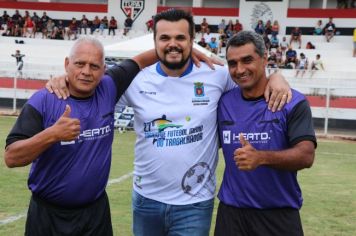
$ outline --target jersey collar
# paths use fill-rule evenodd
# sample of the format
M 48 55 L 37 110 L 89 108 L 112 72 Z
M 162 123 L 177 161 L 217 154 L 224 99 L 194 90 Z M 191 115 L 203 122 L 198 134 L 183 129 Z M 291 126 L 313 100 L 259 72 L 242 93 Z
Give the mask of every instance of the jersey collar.
M 189 66 L 187 68 L 179 77 L 182 77 L 192 72 L 193 67 L 193 63 L 191 59 L 189 61 Z M 169 77 L 168 76 L 163 70 L 161 67 L 161 62 L 158 62 L 156 65 L 156 69 L 157 73 L 165 77 Z

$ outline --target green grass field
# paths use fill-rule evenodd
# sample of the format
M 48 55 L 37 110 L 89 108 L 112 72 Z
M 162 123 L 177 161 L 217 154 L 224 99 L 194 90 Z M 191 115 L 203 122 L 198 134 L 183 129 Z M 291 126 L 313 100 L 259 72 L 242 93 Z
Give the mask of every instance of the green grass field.
M 305 235 L 316 235 L 339 236 L 356 235 L 356 143 L 346 142 L 319 140 L 319 144 L 314 165 L 311 169 L 304 170 L 299 173 L 299 180 L 304 194 L 304 204 L 301 213 Z M 26 186 L 29 167 L 11 169 L 7 168 L 1 160 L 0 165 L 0 235 L 18 236 L 24 234 L 25 216 L 11 223 L 4 224 L 3 222 L 11 217 L 26 214 L 30 193 Z M 106 188 L 110 198 L 114 235 L 126 236 L 131 235 L 131 177 L 120 182 L 111 184 Z M 133 149 L 135 136 L 132 131 L 122 134 L 117 133 L 113 145 L 113 159 L 110 179 L 116 179 L 132 172 L 133 164 Z M 0 146 L 4 147 L 6 137 L 15 119 L 11 117 L 0 117 Z M 219 184 L 224 166 L 224 162 L 221 157 L 217 172 Z M 215 217 L 214 213 L 212 230 L 214 226 Z M 3 152 L 1 152 L 0 157 L 3 160 Z

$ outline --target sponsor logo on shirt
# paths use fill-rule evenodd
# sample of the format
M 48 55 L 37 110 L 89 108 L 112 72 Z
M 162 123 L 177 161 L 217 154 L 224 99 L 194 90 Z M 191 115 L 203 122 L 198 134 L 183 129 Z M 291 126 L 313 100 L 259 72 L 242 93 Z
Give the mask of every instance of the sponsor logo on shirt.
M 67 141 L 61 141 L 61 145 L 69 145 L 73 144 L 78 143 L 89 140 L 94 140 L 103 138 L 107 136 L 112 132 L 111 125 L 108 125 L 103 127 L 90 129 L 84 130 L 81 132 L 77 140 Z
M 193 105 L 208 105 L 208 104 L 210 101 L 209 97 L 206 97 L 205 94 L 204 87 L 204 83 L 202 82 L 195 82 L 194 85 L 194 98 L 193 96 L 192 101 Z
M 175 146 L 184 145 L 202 140 L 203 136 L 203 125 L 187 129 L 183 127 L 183 125 L 173 123 L 171 120 L 167 119 L 166 115 L 162 115 L 162 117 L 146 122 L 144 122 L 144 134 L 146 139 L 152 139 L 152 144 L 155 146 L 160 148 L 163 147 Z M 185 118 L 189 122 L 190 120 L 190 116 L 189 119 Z
M 249 141 L 249 143 L 267 143 L 271 138 L 270 132 L 260 132 L 242 133 L 242 134 L 247 141 Z M 223 130 L 223 142 L 224 144 L 228 144 L 235 143 L 233 144 L 240 143 L 239 137 L 239 133 L 235 133 L 229 130 Z

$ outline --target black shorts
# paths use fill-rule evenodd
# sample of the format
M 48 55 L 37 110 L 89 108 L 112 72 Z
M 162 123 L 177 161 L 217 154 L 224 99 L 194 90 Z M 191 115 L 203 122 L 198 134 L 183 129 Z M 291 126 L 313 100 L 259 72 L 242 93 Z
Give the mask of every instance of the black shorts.
M 111 221 L 109 201 L 106 192 L 98 199 L 92 203 L 83 207 L 75 208 L 64 208 L 59 206 L 55 206 L 33 195 L 31 198 L 27 217 L 25 235 L 28 236 L 53 236 L 60 235 L 83 236 L 112 236 L 113 234 Z
M 299 210 L 291 208 L 281 208 L 261 210 L 259 209 L 246 209 L 238 208 L 226 205 L 221 202 L 219 204 L 216 221 L 215 232 L 214 236 L 288 236 L 304 236 L 299 213 Z

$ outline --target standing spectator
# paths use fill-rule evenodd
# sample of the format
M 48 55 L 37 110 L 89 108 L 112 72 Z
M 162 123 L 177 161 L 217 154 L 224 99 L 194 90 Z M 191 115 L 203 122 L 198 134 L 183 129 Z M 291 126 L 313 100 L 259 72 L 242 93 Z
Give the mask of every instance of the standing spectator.
M 267 34 L 268 33 L 263 33 L 263 35 L 262 35 L 265 45 L 265 46 L 268 52 L 270 50 L 271 42 Z
M 128 35 L 127 34 L 131 29 L 133 24 L 133 20 L 132 20 L 131 16 L 127 16 L 127 17 L 124 22 L 124 36 Z
M 234 27 L 234 34 L 235 34 L 243 30 L 243 26 L 242 25 L 239 21 L 240 20 L 236 19 Z
M 279 30 L 280 28 L 279 24 L 277 20 L 276 19 L 273 23 L 271 30 L 271 34 L 273 35 L 277 35 L 279 34 Z
M 149 19 L 146 23 L 147 30 L 148 32 L 152 32 L 153 30 L 154 20 L 153 22 L 154 16 L 152 16 L 151 19 Z
M 318 20 L 316 26 L 314 28 L 313 34 L 316 35 L 322 35 L 323 31 L 322 20 Z
M 109 23 L 109 30 L 108 34 L 109 36 L 111 32 L 113 32 L 113 36 L 115 36 L 115 31 L 118 27 L 116 26 L 118 26 L 117 21 L 114 16 L 112 16 Z
M 15 10 L 15 12 L 12 16 L 12 20 L 13 20 L 15 24 L 19 23 L 19 21 L 20 21 L 22 17 L 20 13 L 19 14 L 19 10 Z
M 291 46 L 294 41 L 298 42 L 299 47 L 298 47 L 300 50 L 302 42 L 301 35 L 302 37 L 302 32 L 299 27 L 295 27 L 292 31 L 291 33 L 289 45 L 290 44 Z
M 42 38 L 44 38 L 47 33 L 47 23 L 50 18 L 48 17 L 46 12 L 43 12 L 43 14 L 41 18 L 40 17 L 40 22 L 42 22 L 38 25 L 42 28 L 38 29 L 41 30 L 38 32 L 42 32 Z
M 225 21 L 226 20 L 222 19 L 218 26 L 218 33 L 221 34 L 225 33 L 226 23 L 225 25 Z
M 6 10 L 4 11 L 3 12 L 2 18 L 3 22 L 1 23 L 6 24 L 8 20 L 10 17 L 7 12 Z
M 316 58 L 313 62 L 312 60 L 311 67 L 311 78 L 317 70 L 323 70 L 323 71 L 325 70 L 324 67 L 322 60 L 319 58 L 321 57 L 319 53 L 318 55 L 317 53 Z
M 95 16 L 92 22 L 91 29 L 91 34 L 92 34 L 99 29 L 101 21 L 98 16 Z
M 10 55 L 13 57 L 15 57 L 16 61 L 18 75 L 21 77 L 22 77 L 22 71 L 24 63 L 22 58 L 26 56 L 25 55 L 20 53 L 20 50 L 16 50 L 15 54 Z
M 263 35 L 263 34 L 265 31 L 264 25 L 262 20 L 258 20 L 258 22 L 256 26 L 255 27 L 255 32 L 261 35 Z
M 203 18 L 203 20 L 200 26 L 201 26 L 201 33 L 203 37 L 204 35 L 207 31 L 207 30 L 209 27 L 209 25 L 206 19 L 207 18 Z
M 356 57 L 356 27 L 353 32 L 353 57 Z
M 302 71 L 301 77 L 303 77 L 305 73 L 305 72 L 308 68 L 308 59 L 305 55 L 304 53 L 300 53 L 300 58 L 301 59 L 297 60 L 296 73 L 295 77 L 298 77 L 299 72 Z
M 329 22 L 325 25 L 324 29 L 325 37 L 328 43 L 329 41 L 330 43 L 331 37 L 332 39 L 334 35 L 336 31 L 335 23 L 334 25 L 333 21 L 333 18 L 331 17 L 329 17 Z
M 87 29 L 89 26 L 89 21 L 86 16 L 87 15 L 82 15 L 82 19 L 80 21 L 79 32 L 77 33 L 82 34 L 84 30 L 84 34 L 86 35 L 87 33 Z

